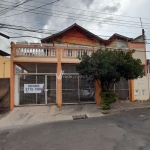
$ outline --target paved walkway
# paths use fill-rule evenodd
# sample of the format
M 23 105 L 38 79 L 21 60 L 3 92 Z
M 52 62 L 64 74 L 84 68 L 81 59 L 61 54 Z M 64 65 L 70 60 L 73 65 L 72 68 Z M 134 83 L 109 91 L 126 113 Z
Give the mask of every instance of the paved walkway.
M 105 112 L 111 113 L 109 114 L 116 113 L 117 113 L 121 111 L 126 111 L 134 109 L 145 108 L 149 108 L 150 106 L 150 100 L 146 100 L 148 101 L 137 101 L 133 102 L 127 101 L 119 101 L 115 103 L 114 102 L 111 106 L 111 109 Z
M 12 111 L 5 115 L 0 119 L 0 127 L 12 126 L 21 125 L 37 124 L 40 123 L 51 122 L 69 120 L 73 120 L 72 116 L 78 115 L 82 115 L 87 114 L 89 118 L 90 117 L 97 117 L 104 116 L 103 112 L 102 114 L 101 112 L 98 105 L 94 104 L 88 104 L 86 105 L 66 105 L 61 108 L 59 108 L 55 105 L 47 106 L 33 106 L 19 107 L 15 107 Z
M 145 108 L 149 107 L 150 109 L 150 101 L 140 102 L 132 102 L 124 101 L 120 101 L 111 105 L 111 110 L 105 111 L 101 110 L 99 105 L 94 104 L 74 105 L 64 105 L 60 108 L 59 109 L 56 105 L 44 106 L 32 106 L 20 107 L 16 107 L 10 112 L 0 117 L 0 128 L 3 127 L 13 126 L 22 125 L 38 124 L 41 123 L 52 122 L 68 120 L 73 120 L 72 116 L 78 115 L 82 115 L 87 114 L 89 118 L 90 117 L 100 117 L 105 115 L 106 114 L 111 114 L 118 113 L 122 111 L 127 111 L 132 109 Z

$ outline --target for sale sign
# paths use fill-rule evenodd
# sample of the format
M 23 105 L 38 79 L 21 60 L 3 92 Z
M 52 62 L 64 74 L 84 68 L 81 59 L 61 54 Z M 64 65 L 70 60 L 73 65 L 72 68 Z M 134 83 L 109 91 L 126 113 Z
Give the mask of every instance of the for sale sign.
M 24 84 L 24 93 L 44 93 L 44 84 Z

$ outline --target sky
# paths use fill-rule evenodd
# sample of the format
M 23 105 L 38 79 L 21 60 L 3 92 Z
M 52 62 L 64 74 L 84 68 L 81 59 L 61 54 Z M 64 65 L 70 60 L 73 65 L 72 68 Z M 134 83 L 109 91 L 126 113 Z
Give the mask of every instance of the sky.
M 26 0 L 0 0 L 0 32 L 1 32 L 11 37 L 10 39 L 6 39 L 0 36 L 0 49 L 9 53 L 10 53 L 10 41 L 17 42 L 40 42 L 40 38 L 46 37 L 63 30 L 73 24 L 76 23 L 93 33 L 99 36 L 104 39 L 108 39 L 112 34 L 116 33 L 132 38 L 134 38 L 142 34 L 142 25 L 146 35 L 147 43 L 150 43 L 150 25 L 150 10 L 149 8 L 150 4 L 150 0 L 138 0 L 134 1 L 128 0 L 77 0 L 58 0 L 60 1 L 52 0 L 29 0 L 25 3 L 17 7 L 13 8 L 17 3 L 21 3 Z M 21 31 L 26 29 L 34 30 L 36 32 Z M 147 51 L 150 51 L 150 44 L 146 44 Z M 150 52 L 147 52 L 147 59 L 150 59 Z M 31 37 L 23 37 L 15 38 L 19 36 L 33 36 Z M 20 29 L 22 30 L 15 30 L 11 28 Z M 142 22 L 141 26 L 140 17 Z M 8 10 L 8 12 L 5 11 Z

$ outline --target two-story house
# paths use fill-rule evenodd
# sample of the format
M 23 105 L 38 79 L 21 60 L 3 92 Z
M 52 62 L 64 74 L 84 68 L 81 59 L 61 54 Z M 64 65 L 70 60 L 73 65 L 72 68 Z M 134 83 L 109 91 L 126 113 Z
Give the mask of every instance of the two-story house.
M 149 99 L 149 91 L 147 74 L 146 70 L 147 66 L 146 59 L 146 49 L 144 39 L 144 35 L 141 35 L 135 39 L 124 36 L 117 34 L 112 35 L 108 40 L 105 40 L 74 23 L 73 25 L 62 31 L 58 33 L 52 35 L 41 40 L 41 43 L 11 43 L 11 110 L 15 106 L 29 104 L 44 104 L 56 103 L 59 107 L 63 104 L 70 103 L 74 104 L 79 103 L 95 103 L 100 104 L 100 97 L 99 95 L 100 89 L 97 83 L 89 83 L 86 78 L 79 75 L 76 70 L 76 65 L 80 62 L 77 57 L 82 55 L 86 51 L 89 56 L 98 49 L 121 49 L 127 51 L 134 49 L 136 50 L 132 57 L 136 58 L 140 58 L 145 69 L 145 73 L 144 77 L 134 80 L 127 81 L 123 79 L 115 85 L 113 90 L 118 93 L 118 98 L 121 100 L 129 100 L 133 101 L 138 99 L 143 100 Z M 17 73 L 14 69 L 16 65 L 22 69 L 22 73 Z

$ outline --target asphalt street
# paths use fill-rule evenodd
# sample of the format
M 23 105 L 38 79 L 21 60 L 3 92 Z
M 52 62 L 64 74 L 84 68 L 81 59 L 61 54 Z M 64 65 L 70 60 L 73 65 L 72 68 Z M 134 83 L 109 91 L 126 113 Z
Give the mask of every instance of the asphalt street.
M 25 126 L 18 126 L 11 128 L 0 129 L 0 150 L 150 150 L 150 109 L 137 109 L 139 110 L 126 111 L 113 115 L 108 115 L 101 117 L 95 118 L 91 118 L 80 120 L 64 121 L 52 123 L 48 123 L 35 125 Z

